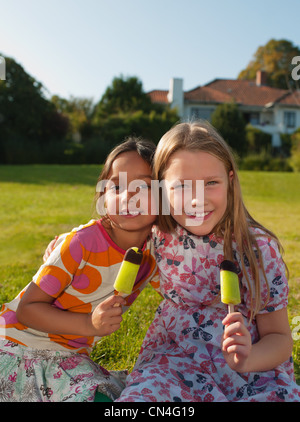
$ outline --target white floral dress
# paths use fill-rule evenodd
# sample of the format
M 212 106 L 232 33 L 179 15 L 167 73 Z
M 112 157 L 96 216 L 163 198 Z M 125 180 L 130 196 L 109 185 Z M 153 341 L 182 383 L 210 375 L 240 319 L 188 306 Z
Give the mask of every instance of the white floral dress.
M 220 347 L 223 330 L 222 321 L 227 312 L 226 306 L 220 302 L 220 289 L 219 266 L 223 259 L 223 244 L 214 235 L 199 237 L 190 234 L 182 228 L 177 228 L 177 232 L 173 235 L 154 232 L 154 241 L 156 249 L 156 256 L 160 273 L 161 291 L 165 298 L 158 308 L 155 318 L 146 335 L 135 368 L 128 378 L 126 387 L 117 401 L 190 402 L 213 401 L 221 402 L 232 401 L 300 401 L 300 387 L 295 383 L 292 359 L 267 372 L 238 373 L 230 369 L 225 360 Z M 256 229 L 257 240 L 262 253 L 271 296 L 260 313 L 272 312 L 287 307 L 288 286 L 283 262 L 276 244 L 261 231 Z M 241 312 L 248 324 L 250 304 L 250 297 L 245 278 L 241 271 L 241 257 L 234 251 L 235 260 L 238 267 L 242 302 L 236 309 Z M 253 344 L 259 339 L 255 320 L 248 325 Z M 268 298 L 267 286 L 261 282 L 262 302 Z

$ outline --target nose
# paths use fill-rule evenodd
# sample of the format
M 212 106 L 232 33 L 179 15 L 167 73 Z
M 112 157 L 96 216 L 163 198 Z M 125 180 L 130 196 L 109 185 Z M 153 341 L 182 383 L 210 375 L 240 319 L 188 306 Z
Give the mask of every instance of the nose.
M 119 197 L 119 202 L 121 206 L 122 209 L 125 208 L 127 209 L 129 206 L 132 207 L 137 204 L 136 203 L 136 202 L 134 198 L 133 198 L 136 193 L 136 192 L 129 191 L 127 187 L 126 189 L 123 190 Z
M 193 198 L 191 202 L 192 207 L 200 207 L 201 203 L 199 200 L 200 199 L 194 198 Z
M 194 198 L 190 201 L 189 206 L 187 203 L 186 206 L 187 210 L 191 212 L 195 212 L 199 211 L 199 212 L 203 210 L 204 208 L 204 206 L 203 201 L 202 201 L 197 198 Z
M 126 189 L 122 189 L 121 193 L 120 191 L 119 194 L 119 203 L 123 205 L 127 205 L 128 199 L 129 194 L 127 188 Z
M 203 193 L 201 196 L 193 197 L 191 201 L 191 205 L 192 207 L 197 209 L 204 208 L 205 202 L 206 204 L 205 198 Z

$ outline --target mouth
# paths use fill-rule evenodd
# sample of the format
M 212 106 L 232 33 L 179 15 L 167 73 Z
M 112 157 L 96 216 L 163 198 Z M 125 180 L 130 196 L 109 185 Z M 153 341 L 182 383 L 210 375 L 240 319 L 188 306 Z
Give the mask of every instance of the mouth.
M 208 218 L 212 213 L 214 211 L 207 211 L 203 212 L 189 213 L 186 213 L 187 217 L 193 219 L 200 219 L 204 220 Z
M 127 210 L 123 210 L 118 214 L 121 216 L 129 218 L 133 218 L 138 216 L 142 214 L 138 211 L 136 211 L 130 210 L 132 211 Z

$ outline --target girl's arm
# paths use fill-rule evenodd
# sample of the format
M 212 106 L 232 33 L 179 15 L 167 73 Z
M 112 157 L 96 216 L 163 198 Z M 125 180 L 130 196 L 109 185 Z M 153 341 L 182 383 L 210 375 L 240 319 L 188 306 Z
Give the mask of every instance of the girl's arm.
M 254 372 L 267 371 L 273 369 L 277 366 L 290 358 L 292 352 L 293 344 L 288 319 L 287 308 L 265 314 L 257 314 L 256 319 L 260 340 L 252 346 L 250 334 L 244 323 L 244 319 L 240 313 L 236 313 L 228 314 L 223 321 L 225 328 L 223 337 L 222 348 L 224 356 L 229 366 L 233 369 L 239 372 Z
M 21 299 L 17 309 L 16 315 L 19 322 L 34 329 L 45 332 L 55 334 L 63 334 L 83 336 L 98 336 L 100 337 L 108 335 L 120 328 L 122 310 L 121 306 L 113 306 L 117 303 L 122 304 L 126 303 L 121 296 L 111 296 L 96 307 L 93 312 L 88 314 L 82 313 L 77 313 L 60 309 L 52 306 L 54 299 L 37 286 L 35 283 L 31 282 Z

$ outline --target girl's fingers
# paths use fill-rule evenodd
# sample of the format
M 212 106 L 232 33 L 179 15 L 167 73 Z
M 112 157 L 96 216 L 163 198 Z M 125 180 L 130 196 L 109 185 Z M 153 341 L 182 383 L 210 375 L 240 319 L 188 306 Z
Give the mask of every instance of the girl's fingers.
M 109 327 L 105 333 L 104 335 L 106 335 L 104 336 L 110 335 L 116 331 L 120 329 L 120 324 L 117 324 L 113 325 L 109 326 Z
M 239 356 L 240 358 L 243 357 L 245 358 L 249 356 L 249 349 L 247 345 L 245 344 L 239 344 L 235 343 L 226 346 L 224 342 L 222 349 L 224 353 L 231 354 L 233 353 Z
M 225 338 L 222 346 L 223 350 L 227 350 L 230 346 L 235 345 L 239 345 L 243 346 L 248 344 L 246 337 L 238 335 L 233 335 L 233 336 Z
M 99 305 L 103 311 L 107 311 L 112 308 L 116 308 L 121 305 L 123 305 L 125 304 L 125 300 L 123 297 L 115 295 L 112 296 L 105 300 Z
M 223 319 L 222 324 L 226 326 L 227 325 L 231 324 L 235 322 L 242 322 L 242 324 L 244 320 L 242 314 L 239 312 L 235 312 L 233 313 L 227 314 L 225 318 Z
M 244 322 L 244 319 L 241 313 L 237 312 L 230 314 L 226 316 L 222 322 L 225 326 L 224 331 L 224 338 L 231 337 L 235 335 L 244 336 L 248 337 L 249 336 L 249 332 Z
M 244 323 L 239 322 L 235 322 L 225 327 L 224 332 L 224 337 L 230 337 L 234 335 L 238 335 L 243 336 L 247 335 L 248 331 L 248 330 L 244 324 Z

